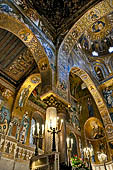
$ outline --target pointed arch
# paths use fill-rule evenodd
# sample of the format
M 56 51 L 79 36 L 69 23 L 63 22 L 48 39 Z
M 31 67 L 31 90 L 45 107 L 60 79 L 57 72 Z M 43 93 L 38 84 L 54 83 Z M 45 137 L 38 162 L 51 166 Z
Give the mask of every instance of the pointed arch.
M 4 13 L 0 13 L 0 28 L 4 29 L 14 34 L 28 47 L 32 54 L 39 68 L 40 72 L 46 71 L 42 68 L 42 63 L 46 65 L 45 69 L 48 70 L 50 69 L 50 67 L 49 63 L 48 58 L 42 46 L 39 41 L 28 27 L 23 23 L 15 18 Z
M 85 30 L 89 29 L 90 26 L 98 20 L 104 16 L 105 16 L 111 12 L 113 11 L 113 9 L 110 5 L 110 1 L 108 0 L 104 0 L 98 3 L 93 7 L 86 12 L 72 27 L 67 34 L 64 39 L 59 49 L 58 54 L 58 64 L 59 68 L 58 69 L 58 74 L 57 89 L 59 92 L 62 86 L 62 82 L 66 82 L 64 83 L 67 85 L 69 73 L 68 66 L 68 59 L 71 54 L 72 50 L 77 46 L 76 48 L 78 49 L 80 48 L 76 45 L 78 40 Z M 63 96 L 66 98 L 68 94 L 68 86 L 66 86 L 66 89 L 62 92 L 66 95 Z M 83 53 L 82 55 L 84 55 Z M 59 94 L 60 96 L 60 93 Z
M 113 9 L 110 4 L 110 1 L 108 0 L 104 0 L 100 2 L 86 12 L 72 27 L 64 39 L 61 45 L 60 49 L 63 53 L 67 55 L 71 52 L 77 41 L 86 29 L 90 28 L 88 27 L 90 26 L 99 19 L 104 16 L 108 14 L 113 11 Z
M 92 63 L 92 68 L 96 78 L 100 81 L 104 80 L 106 78 L 106 76 L 108 76 L 109 75 L 109 73 L 106 67 L 106 65 L 104 63 L 101 63 L 101 62 L 94 62 Z M 100 70 L 103 79 L 102 80 L 100 76 L 99 77 L 97 72 L 99 72 L 97 70 Z M 96 69 L 98 69 L 96 70 Z
M 17 102 L 19 98 L 19 96 L 22 90 L 23 89 L 28 87 L 28 85 L 30 85 L 32 86 L 28 89 L 30 90 L 29 94 L 27 98 L 27 100 L 29 96 L 33 90 L 41 81 L 45 83 L 43 84 L 46 85 L 51 86 L 51 77 L 52 79 L 50 64 L 49 66 L 49 61 L 47 56 L 42 46 L 37 38 L 29 28 L 22 22 L 18 20 L 12 16 L 8 16 L 10 15 L 4 13 L 0 13 L 0 28 L 4 29 L 12 33 L 18 37 L 28 48 L 31 52 L 33 57 L 36 62 L 40 72 L 40 76 L 39 74 L 37 74 L 37 78 L 38 76 L 40 80 L 38 83 L 31 83 L 30 78 L 31 80 L 32 76 L 28 77 L 23 84 L 20 89 L 16 97 L 15 103 L 14 104 L 12 116 L 17 115 L 19 116 L 17 117 L 21 117 L 21 114 L 23 114 L 24 110 L 23 108 L 21 112 L 18 108 L 18 106 Z M 47 75 L 48 73 L 48 77 Z
M 93 81 L 87 73 L 83 70 L 79 68 L 75 67 L 74 66 L 71 70 L 71 72 L 79 77 L 86 85 L 89 91 L 94 99 L 95 102 L 97 106 L 99 111 L 104 123 L 107 135 L 107 138 L 110 139 L 112 138 L 113 134 L 113 126 L 112 121 L 110 117 L 109 112 L 106 105 L 104 100 L 102 96 L 96 86 Z

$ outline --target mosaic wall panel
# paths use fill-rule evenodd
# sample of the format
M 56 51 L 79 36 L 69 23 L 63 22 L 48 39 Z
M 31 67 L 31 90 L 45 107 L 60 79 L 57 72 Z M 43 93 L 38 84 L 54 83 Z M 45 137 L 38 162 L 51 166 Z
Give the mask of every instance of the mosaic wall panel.
M 4 133 L 6 134 L 7 132 L 11 117 L 11 112 L 13 101 L 14 93 L 9 89 L 0 83 L 0 132 Z

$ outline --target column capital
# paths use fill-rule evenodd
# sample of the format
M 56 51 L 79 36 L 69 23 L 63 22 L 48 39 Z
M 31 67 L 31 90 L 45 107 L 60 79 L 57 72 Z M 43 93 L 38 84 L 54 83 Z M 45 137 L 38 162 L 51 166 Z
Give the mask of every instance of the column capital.
M 40 97 L 41 99 L 41 101 L 42 99 L 45 104 L 46 102 L 47 107 L 55 107 L 57 109 L 57 113 L 63 113 L 64 112 L 66 114 L 68 110 L 68 107 L 70 107 L 70 103 L 59 96 L 57 95 L 59 94 L 57 94 L 52 91 L 49 92 Z

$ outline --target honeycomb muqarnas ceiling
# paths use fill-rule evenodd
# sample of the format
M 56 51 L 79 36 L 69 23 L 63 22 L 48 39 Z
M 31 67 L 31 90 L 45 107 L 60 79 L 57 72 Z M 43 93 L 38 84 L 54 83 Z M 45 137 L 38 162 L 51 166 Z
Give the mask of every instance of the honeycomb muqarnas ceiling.
M 74 23 L 75 22 L 74 19 L 80 17 L 80 15 L 84 13 L 87 9 L 100 1 L 101 0 L 50 0 L 26 0 L 27 4 L 29 4 L 32 8 L 36 9 L 38 13 L 42 16 L 44 16 L 54 29 L 57 33 L 61 28 L 63 26 L 67 26 L 71 27 Z

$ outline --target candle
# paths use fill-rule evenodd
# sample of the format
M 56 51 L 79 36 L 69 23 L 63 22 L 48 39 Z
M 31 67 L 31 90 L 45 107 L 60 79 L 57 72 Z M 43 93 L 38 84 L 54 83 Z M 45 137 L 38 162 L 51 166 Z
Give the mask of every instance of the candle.
M 35 130 L 35 123 L 32 127 L 33 134 L 34 136 Z
M 52 127 L 52 119 L 50 117 L 50 130 Z
M 63 119 L 61 119 L 61 125 L 63 123 Z
M 44 132 L 44 124 L 42 124 L 42 136 Z
M 73 138 L 71 138 L 71 149 L 73 145 Z
M 37 134 L 39 134 L 39 123 L 37 123 Z
M 69 147 L 69 136 L 67 139 L 67 147 Z
M 63 119 L 61 119 L 60 129 L 62 129 Z
M 59 119 L 59 117 L 57 117 L 57 122 Z

